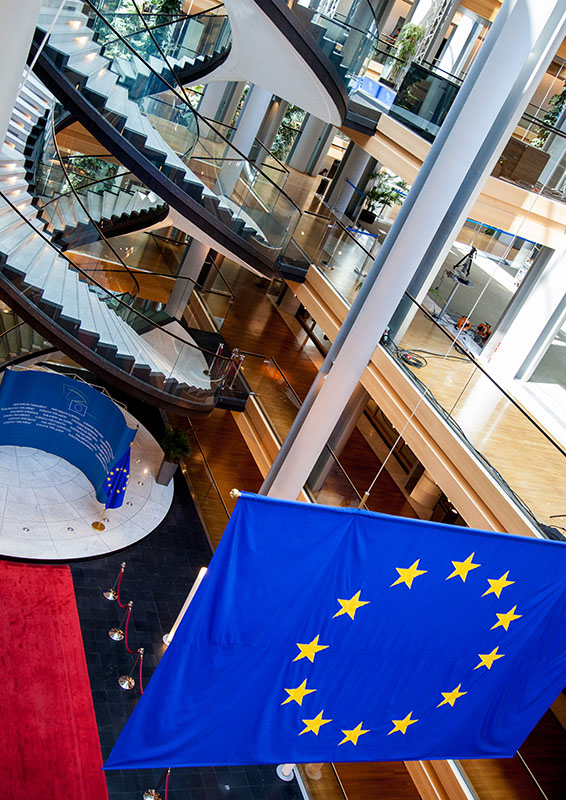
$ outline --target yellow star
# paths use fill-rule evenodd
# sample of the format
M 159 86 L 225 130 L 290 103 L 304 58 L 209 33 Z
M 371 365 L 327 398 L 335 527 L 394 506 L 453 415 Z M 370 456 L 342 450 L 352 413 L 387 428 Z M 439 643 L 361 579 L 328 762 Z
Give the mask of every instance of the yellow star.
M 498 646 L 488 654 L 478 654 L 480 659 L 480 663 L 473 670 L 480 668 L 482 666 L 488 667 L 486 668 L 490 670 L 495 660 L 502 658 L 506 654 L 497 654 L 498 648 Z
M 330 719 L 327 720 L 323 719 L 323 710 L 313 719 L 305 719 L 301 721 L 306 725 L 306 728 L 298 734 L 301 735 L 307 732 L 312 732 L 316 735 L 318 735 L 321 726 L 328 723 L 333 721 Z
M 306 678 L 299 686 L 293 689 L 285 689 L 289 696 L 286 700 L 283 701 L 281 705 L 283 705 L 293 701 L 297 702 L 300 707 L 304 698 L 306 694 L 312 693 L 316 691 L 315 689 L 306 689 Z
M 502 590 L 508 586 L 512 585 L 515 581 L 508 581 L 507 576 L 509 575 L 509 571 L 508 571 L 498 579 L 488 579 L 489 585 L 490 583 L 490 588 L 483 593 L 482 597 L 494 592 L 499 599 Z
M 464 562 L 452 561 L 455 570 L 445 579 L 447 580 L 457 576 L 461 577 L 463 582 L 465 582 L 469 571 L 470 571 L 481 566 L 480 564 L 474 564 L 472 560 L 475 554 L 474 551 Z
M 342 607 L 333 617 L 334 618 L 344 614 L 348 614 L 352 620 L 354 619 L 356 610 L 362 606 L 367 604 L 371 601 L 360 601 L 360 597 L 361 589 L 349 600 L 343 599 L 338 599 L 338 601 Z
M 328 648 L 330 646 L 322 646 L 318 645 L 319 634 L 311 642 L 307 644 L 296 643 L 301 652 L 293 661 L 296 661 L 306 657 L 313 663 L 316 653 L 323 650 Z
M 395 732 L 399 731 L 403 734 L 405 734 L 408 726 L 420 721 L 415 719 L 411 719 L 412 710 L 404 719 L 400 720 L 392 720 L 395 727 L 387 734 L 389 735 Z
M 464 696 L 468 692 L 460 692 L 461 684 L 460 684 L 451 692 L 447 693 L 441 692 L 444 700 L 436 706 L 439 707 L 445 704 L 449 704 L 453 707 L 456 700 L 460 697 Z
M 358 737 L 371 731 L 370 729 L 364 730 L 362 727 L 363 722 L 361 722 L 352 730 L 341 730 L 345 734 L 345 738 L 340 741 L 339 745 L 349 741 L 356 745 L 357 745 Z
M 518 619 L 522 617 L 522 615 L 517 615 L 514 613 L 517 607 L 516 604 L 510 611 L 505 614 L 495 613 L 499 620 L 491 629 L 501 626 L 507 631 L 511 622 Z
M 418 569 L 420 559 L 418 559 L 408 568 L 395 568 L 400 576 L 390 587 L 403 583 L 405 583 L 410 590 L 413 580 L 418 576 L 426 573 L 427 571 Z

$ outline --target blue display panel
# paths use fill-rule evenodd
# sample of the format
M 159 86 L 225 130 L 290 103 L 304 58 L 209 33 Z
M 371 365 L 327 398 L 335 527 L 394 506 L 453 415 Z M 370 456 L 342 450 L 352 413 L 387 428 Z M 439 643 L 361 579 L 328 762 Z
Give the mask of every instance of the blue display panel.
M 136 434 L 136 430 L 129 428 L 121 411 L 110 398 L 88 385 L 55 373 L 28 370 L 24 371 L 6 370 L 0 388 L 0 445 L 12 445 L 32 447 L 60 456 L 78 468 L 93 485 L 98 500 L 103 503 L 107 500 L 104 487 L 108 471 L 123 456 Z

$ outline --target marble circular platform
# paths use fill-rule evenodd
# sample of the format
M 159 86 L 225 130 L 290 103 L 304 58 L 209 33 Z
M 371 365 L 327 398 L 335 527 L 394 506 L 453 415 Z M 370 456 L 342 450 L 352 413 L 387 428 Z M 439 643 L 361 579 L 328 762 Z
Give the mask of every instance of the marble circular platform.
M 157 442 L 146 429 L 140 426 L 132 447 L 130 478 L 122 507 L 106 511 L 105 531 L 95 531 L 90 524 L 100 518 L 103 506 L 96 499 L 92 485 L 78 469 L 60 457 L 28 447 L 0 446 L 0 556 L 43 560 L 69 560 L 107 554 L 132 544 L 150 533 L 165 517 L 173 499 L 173 484 L 161 486 L 154 481 L 163 454 Z M 136 427 L 137 421 L 124 411 L 129 427 Z

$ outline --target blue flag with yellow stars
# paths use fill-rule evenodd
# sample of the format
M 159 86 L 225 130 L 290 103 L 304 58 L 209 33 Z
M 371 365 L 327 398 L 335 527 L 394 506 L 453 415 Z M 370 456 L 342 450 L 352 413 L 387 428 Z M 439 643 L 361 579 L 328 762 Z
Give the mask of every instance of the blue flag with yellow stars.
M 511 757 L 566 684 L 566 543 L 486 532 L 356 510 L 309 505 L 243 494 L 193 601 L 104 767 L 128 768 L 500 757 Z
M 108 473 L 104 486 L 104 490 L 107 497 L 105 507 L 112 509 L 122 506 L 130 474 L 130 457 L 131 447 L 130 445 L 124 454 L 115 464 Z

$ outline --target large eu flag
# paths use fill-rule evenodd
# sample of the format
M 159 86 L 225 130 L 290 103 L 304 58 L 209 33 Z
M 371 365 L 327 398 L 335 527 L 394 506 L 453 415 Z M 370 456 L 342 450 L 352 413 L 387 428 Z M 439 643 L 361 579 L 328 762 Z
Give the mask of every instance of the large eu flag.
M 112 509 L 117 508 L 123 505 L 125 493 L 129 479 L 130 471 L 130 460 L 131 446 L 128 446 L 127 450 L 118 460 L 109 471 L 103 488 L 106 494 L 106 500 L 105 507 Z
M 566 683 L 566 544 L 356 511 L 242 495 L 196 596 L 107 761 L 106 768 L 164 767 L 269 763 L 511 757 Z

